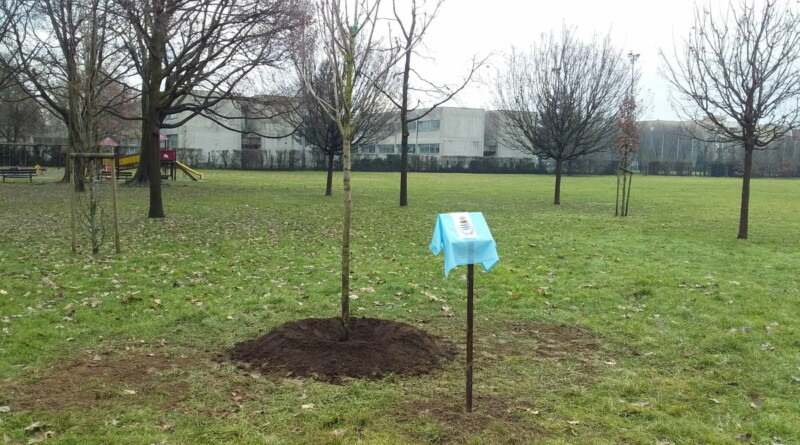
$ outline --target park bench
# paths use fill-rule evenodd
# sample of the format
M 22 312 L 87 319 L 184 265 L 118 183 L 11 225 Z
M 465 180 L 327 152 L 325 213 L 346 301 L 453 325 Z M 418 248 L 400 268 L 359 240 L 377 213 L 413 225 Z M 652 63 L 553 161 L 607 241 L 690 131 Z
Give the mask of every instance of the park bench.
M 2 176 L 2 180 L 4 183 L 6 178 L 28 178 L 32 182 L 33 176 L 37 175 L 36 169 L 29 168 L 15 169 L 3 168 L 5 169 L 0 169 L 0 176 Z
M 130 179 L 132 175 L 132 171 L 122 170 L 118 170 L 116 174 L 117 181 L 121 180 L 125 180 Z M 107 171 L 101 174 L 101 177 L 106 180 L 111 180 L 111 173 Z

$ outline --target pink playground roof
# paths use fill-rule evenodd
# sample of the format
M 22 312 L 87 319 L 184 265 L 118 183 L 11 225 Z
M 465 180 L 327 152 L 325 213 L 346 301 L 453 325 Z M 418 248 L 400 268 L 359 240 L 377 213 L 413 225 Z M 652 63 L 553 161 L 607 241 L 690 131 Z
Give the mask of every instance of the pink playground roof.
M 101 146 L 113 147 L 117 147 L 120 145 L 116 140 L 111 137 L 105 137 L 101 142 Z

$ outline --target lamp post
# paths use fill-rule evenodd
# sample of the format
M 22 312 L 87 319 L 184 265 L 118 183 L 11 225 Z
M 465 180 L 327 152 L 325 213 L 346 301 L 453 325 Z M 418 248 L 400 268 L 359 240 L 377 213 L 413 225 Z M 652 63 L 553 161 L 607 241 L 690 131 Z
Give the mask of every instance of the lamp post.
M 638 53 L 634 54 L 631 50 L 627 55 L 631 62 L 631 80 L 630 93 L 630 97 L 633 98 L 634 94 L 635 72 L 635 63 L 641 55 Z

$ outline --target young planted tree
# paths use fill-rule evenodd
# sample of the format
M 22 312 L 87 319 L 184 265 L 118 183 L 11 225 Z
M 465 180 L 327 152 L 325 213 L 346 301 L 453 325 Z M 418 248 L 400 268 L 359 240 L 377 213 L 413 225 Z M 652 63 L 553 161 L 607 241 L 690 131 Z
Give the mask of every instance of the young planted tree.
M 286 59 L 294 34 L 302 30 L 306 23 L 307 9 L 305 0 L 209 0 L 187 1 L 165 0 L 113 0 L 121 9 L 128 26 L 120 36 L 125 42 L 125 46 L 141 81 L 142 107 L 142 141 L 139 166 L 131 181 L 135 183 L 149 183 L 150 193 L 149 218 L 164 218 L 161 189 L 159 129 L 180 127 L 198 114 L 228 128 L 227 116 L 219 112 L 219 105 L 240 95 L 238 89 L 255 76 L 267 69 L 277 67 Z M 180 115 L 178 119 L 164 122 L 169 115 Z M 231 128 L 240 131 L 244 128 Z
M 348 7 L 347 2 L 342 0 L 323 0 L 318 5 L 318 32 L 321 48 L 321 58 L 332 67 L 331 73 L 332 97 L 316 95 L 316 90 L 311 85 L 315 70 L 312 63 L 298 63 L 298 73 L 307 89 L 337 126 L 342 138 L 343 192 L 341 299 L 342 340 L 348 340 L 351 327 L 349 303 L 350 291 L 350 242 L 352 201 L 351 186 L 351 146 L 354 133 L 364 119 L 386 102 L 385 96 L 377 85 L 384 84 L 396 59 L 396 53 L 381 47 L 379 39 L 375 37 L 380 1 L 358 0 L 352 3 L 352 11 Z M 301 60 L 314 60 L 307 45 L 302 50 Z
M 396 24 L 400 31 L 399 44 L 402 51 L 402 78 L 401 93 L 398 99 L 395 94 L 387 94 L 387 97 L 399 111 L 401 134 L 400 191 L 400 206 L 407 206 L 408 202 L 407 179 L 408 174 L 409 134 L 409 124 L 420 120 L 424 118 L 437 108 L 450 100 L 468 85 L 476 71 L 486 61 L 473 59 L 472 64 L 464 81 L 459 85 L 453 87 L 442 85 L 436 85 L 420 77 L 419 73 L 412 69 L 412 56 L 416 54 L 429 27 L 437 15 L 445 0 L 435 0 L 430 8 L 425 0 L 418 4 L 417 0 L 411 0 L 410 13 L 406 18 L 398 9 L 397 0 L 392 0 L 393 13 Z M 420 113 L 423 98 L 434 102 Z M 411 88 L 412 78 L 420 85 Z M 410 96 L 412 91 L 416 94 L 416 100 Z M 411 112 L 414 116 L 410 117 Z
M 561 180 L 563 164 L 590 154 L 610 150 L 617 133 L 617 107 L 627 92 L 626 68 L 620 51 L 612 45 L 609 37 L 592 39 L 589 43 L 578 40 L 574 30 L 564 27 L 559 34 L 551 33 L 546 35 L 527 53 L 514 50 L 506 57 L 505 69 L 498 74 L 493 93 L 494 106 L 498 111 L 502 139 L 509 147 L 538 157 L 555 161 L 555 181 L 554 204 L 560 204 Z
M 330 103 L 335 103 L 334 86 L 331 82 L 333 75 L 333 67 L 324 60 L 319 66 L 308 84 L 302 84 L 299 111 L 301 122 L 299 131 L 308 145 L 315 147 L 323 153 L 327 161 L 326 196 L 332 196 L 332 182 L 335 157 L 343 154 L 342 136 L 338 125 L 316 98 L 325 98 Z M 391 127 L 395 117 L 387 110 L 386 103 L 381 101 L 360 101 L 361 88 L 356 89 L 354 101 L 354 113 L 362 117 L 353 124 L 350 143 L 351 148 L 368 146 L 392 134 Z M 374 80 L 379 83 L 381 88 L 389 90 L 393 89 L 393 78 L 388 75 Z M 373 51 L 372 69 L 380 69 L 380 65 L 384 62 L 380 53 Z M 313 87 L 313 92 L 305 90 Z M 365 106 L 365 110 L 357 109 Z M 313 63 L 311 60 L 304 63 Z
M 615 141 L 619 162 L 617 170 L 617 199 L 615 207 L 615 216 L 627 216 L 630 197 L 630 191 L 633 173 L 629 169 L 631 161 L 634 157 L 639 148 L 639 126 L 636 121 L 636 104 L 635 100 L 631 95 L 625 98 L 620 106 L 618 120 L 619 133 Z M 620 195 L 620 185 L 621 187 L 621 204 L 619 200 Z
M 681 100 L 678 106 L 682 113 L 722 143 L 734 143 L 740 145 L 744 152 L 739 226 L 737 238 L 748 239 L 749 202 L 754 150 L 769 148 L 770 144 L 781 139 L 800 124 L 800 14 L 794 3 L 777 0 L 754 1 L 743 0 L 730 3 L 725 10 L 719 11 L 697 8 L 693 27 L 680 46 L 675 48 L 672 60 L 663 55 L 664 68 L 662 72 Z

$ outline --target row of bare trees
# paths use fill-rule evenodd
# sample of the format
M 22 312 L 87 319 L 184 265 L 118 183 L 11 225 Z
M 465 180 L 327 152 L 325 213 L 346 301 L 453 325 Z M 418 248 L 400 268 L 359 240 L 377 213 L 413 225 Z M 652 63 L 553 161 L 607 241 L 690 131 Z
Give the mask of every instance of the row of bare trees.
M 238 95 L 251 94 L 257 96 L 271 86 L 259 81 L 270 76 L 270 70 L 284 68 L 293 42 L 293 34 L 308 25 L 309 5 L 305 0 L 40 0 L 3 0 L 0 13 L 5 19 L 1 24 L 0 73 L 9 73 L 7 83 L 18 87 L 66 125 L 70 151 L 94 151 L 101 135 L 98 123 L 101 117 L 132 120 L 140 123 L 141 161 L 132 181 L 150 185 L 150 217 L 163 217 L 159 152 L 159 129 L 179 126 L 196 116 L 201 115 L 223 124 L 229 116 L 219 116 L 217 105 Z M 166 117 L 180 115 L 166 123 Z
M 694 139 L 716 144 L 736 144 L 744 151 L 740 218 L 738 238 L 748 238 L 749 201 L 754 151 L 776 147 L 793 129 L 800 128 L 800 13 L 795 3 L 784 0 L 735 0 L 721 11 L 699 6 L 695 8 L 695 22 L 687 37 L 677 44 L 671 56 L 663 55 L 663 75 L 674 88 L 676 109 L 691 125 L 686 127 Z M 632 82 L 625 82 L 626 67 L 621 52 L 612 45 L 609 38 L 578 39 L 574 29 L 564 27 L 559 34 L 544 35 L 529 51 L 511 50 L 496 78 L 493 97 L 504 142 L 513 148 L 556 163 L 555 204 L 560 204 L 562 162 L 613 148 L 615 140 L 620 153 L 621 167 L 626 169 L 631 154 L 638 149 L 637 132 L 632 127 L 636 109 L 635 94 L 626 95 L 627 87 L 632 93 L 638 73 L 632 68 Z
M 766 0 L 762 2 L 745 0 L 729 5 L 725 10 L 714 11 L 704 7 L 696 7 L 694 25 L 689 34 L 675 50 L 671 58 L 664 56 L 664 74 L 677 94 L 679 111 L 716 140 L 739 145 L 744 152 L 743 177 L 738 238 L 748 239 L 750 187 L 754 151 L 767 148 L 800 126 L 800 11 L 791 3 L 779 0 Z
M 307 143 L 332 157 L 342 153 L 343 137 L 316 99 L 335 100 L 332 80 L 341 77 L 342 61 L 322 61 L 319 50 L 332 45 L 321 32 L 325 18 L 317 11 L 347 9 L 341 2 L 302 0 L 1 0 L 0 71 L 5 85 L 13 85 L 66 125 L 70 150 L 93 151 L 102 130 L 100 123 L 110 118 L 134 120 L 140 124 L 141 162 L 131 182 L 150 185 L 149 217 L 164 217 L 159 170 L 159 130 L 180 127 L 195 116 L 203 116 L 228 129 L 268 137 L 236 120 L 282 120 L 294 128 L 302 128 Z M 350 2 L 354 8 L 372 11 L 376 20 L 383 11 L 395 18 L 370 27 L 377 46 L 365 52 L 366 57 L 354 69 L 369 82 L 369 88 L 355 88 L 356 105 L 364 115 L 352 129 L 349 143 L 367 143 L 384 137 L 397 120 L 406 128 L 409 120 L 423 119 L 425 112 L 408 120 L 408 113 L 426 104 L 426 113 L 450 99 L 468 83 L 480 62 L 475 62 L 462 83 L 452 86 L 434 85 L 418 77 L 416 86 L 411 56 L 418 56 L 421 42 L 444 0 L 413 1 L 408 5 L 393 1 L 390 9 L 378 2 Z M 406 167 L 408 148 L 407 137 L 403 139 L 404 166 L 401 178 L 401 205 L 407 205 Z M 225 104 L 244 97 L 248 107 L 258 113 L 230 113 Z M 303 77 L 299 83 L 286 79 Z

